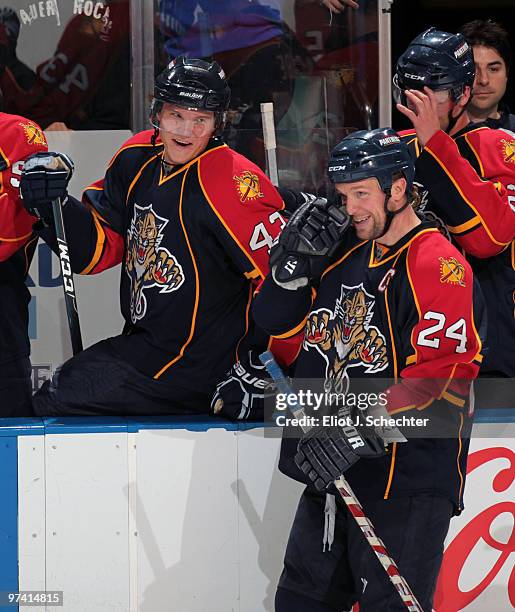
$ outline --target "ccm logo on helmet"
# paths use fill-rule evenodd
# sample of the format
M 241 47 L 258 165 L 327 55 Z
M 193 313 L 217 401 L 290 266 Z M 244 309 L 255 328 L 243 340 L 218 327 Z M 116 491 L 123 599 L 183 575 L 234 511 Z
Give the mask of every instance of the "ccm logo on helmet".
M 381 146 L 386 146 L 391 144 L 398 143 L 400 142 L 400 138 L 395 136 L 392 136 L 377 140 Z
M 345 166 L 338 165 L 340 166 L 329 166 L 328 170 L 329 172 L 334 171 L 345 170 L 348 168 Z
M 179 96 L 181 96 L 198 99 L 203 97 L 203 95 L 192 92 L 187 92 L 181 91 L 180 93 L 179 91 Z
M 414 80 L 422 81 L 426 78 L 423 76 L 409 73 L 405 73 L 404 76 L 409 79 Z
M 455 54 L 456 59 L 458 59 L 466 53 L 469 48 L 468 44 L 465 41 L 459 48 L 454 51 L 454 56 Z

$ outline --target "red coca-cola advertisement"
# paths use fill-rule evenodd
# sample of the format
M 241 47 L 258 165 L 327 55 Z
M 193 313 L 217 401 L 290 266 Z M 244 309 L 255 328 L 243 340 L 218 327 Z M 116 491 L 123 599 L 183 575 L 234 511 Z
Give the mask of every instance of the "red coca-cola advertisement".
M 496 439 L 474 438 L 471 443 L 467 467 L 467 481 L 465 497 L 465 509 L 461 515 L 452 519 L 434 600 L 434 612 L 507 612 L 515 609 L 515 500 L 515 456 L 513 439 Z M 351 612 L 359 612 L 359 605 L 355 604 Z
M 499 440 L 477 439 L 472 441 L 467 468 L 467 488 L 465 498 L 466 508 L 462 515 L 452 521 L 436 592 L 434 608 L 437 612 L 482 611 L 501 612 L 515 609 L 515 504 L 514 500 L 515 456 L 512 439 Z

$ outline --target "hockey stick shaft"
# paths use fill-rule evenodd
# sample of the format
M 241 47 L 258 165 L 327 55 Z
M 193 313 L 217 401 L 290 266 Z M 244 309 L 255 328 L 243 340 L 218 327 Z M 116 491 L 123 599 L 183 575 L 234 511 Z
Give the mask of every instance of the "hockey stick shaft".
M 53 214 L 58 248 L 58 254 L 60 262 L 65 303 L 73 353 L 75 355 L 83 350 L 82 339 L 77 307 L 74 281 L 70 261 L 68 243 L 67 243 L 63 219 L 61 199 L 57 198 L 52 203 Z
M 401 575 L 395 562 L 389 554 L 383 542 L 377 535 L 371 521 L 367 518 L 359 501 L 346 480 L 342 474 L 334 483 L 340 495 L 387 574 L 391 582 L 399 594 L 407 609 L 411 612 L 423 612 L 423 610 L 405 579 Z M 294 394 L 293 389 L 270 351 L 260 354 L 260 359 L 281 393 L 288 394 Z M 295 418 L 301 418 L 304 414 L 303 408 L 299 406 L 294 406 L 289 408 Z M 302 427 L 302 432 L 307 433 L 310 427 Z
M 274 119 L 274 109 L 272 101 L 260 105 L 261 111 L 264 143 L 268 172 L 270 180 L 275 187 L 279 186 L 276 152 L 276 143 Z

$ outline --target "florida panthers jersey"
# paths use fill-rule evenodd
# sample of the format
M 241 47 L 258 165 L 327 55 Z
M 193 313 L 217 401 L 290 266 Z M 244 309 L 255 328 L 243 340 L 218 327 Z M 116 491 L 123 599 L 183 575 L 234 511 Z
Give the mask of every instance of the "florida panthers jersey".
M 449 416 L 448 437 L 439 439 L 419 437 L 391 445 L 386 456 L 371 460 L 362 459 L 345 474 L 351 485 L 362 499 L 380 499 L 423 492 L 447 496 L 460 508 L 468 442 L 462 437 L 468 414 L 468 396 L 470 380 L 476 377 L 482 358 L 482 305 L 474 289 L 474 281 L 470 265 L 432 224 L 423 223 L 411 231 L 389 250 L 373 241 L 358 242 L 352 229 L 347 233 L 343 244 L 333 263 L 326 269 L 316 290 L 287 291 L 278 288 L 268 276 L 256 300 L 254 311 L 257 322 L 272 334 L 287 335 L 304 327 L 304 342 L 297 360 L 295 378 L 323 380 L 325 390 L 338 393 L 352 392 L 355 379 L 387 378 L 393 380 L 387 390 L 389 414 Z M 291 461 L 296 442 L 285 438 L 280 468 L 295 477 L 301 476 Z
M 124 333 L 113 340 L 119 354 L 140 371 L 157 380 L 209 393 L 241 354 L 255 341 L 257 332 L 249 316 L 253 284 L 268 273 L 268 250 L 285 223 L 280 211 L 284 205 L 278 193 L 259 168 L 214 138 L 207 149 L 193 160 L 166 173 L 162 162 L 163 145 L 151 145 L 151 130 L 133 137 L 120 149 L 111 162 L 104 179 L 86 189 L 84 199 L 88 206 L 72 201 L 63 208 L 73 268 L 84 274 L 94 274 L 121 262 L 120 303 L 126 323 Z M 267 344 L 268 339 L 260 338 L 258 344 Z
M 43 133 L 37 124 L 20 116 L 0 113 L 0 363 L 30 354 L 30 347 L 28 337 L 28 303 L 31 297 L 25 285 L 26 278 L 37 240 L 32 231 L 35 218 L 28 214 L 20 202 L 19 193 L 19 181 L 25 158 L 34 153 L 47 150 L 47 143 Z
M 466 254 L 484 293 L 487 304 L 489 324 L 484 370 L 511 377 L 515 375 L 515 139 L 510 132 L 471 124 L 452 138 L 442 131 L 437 132 L 422 150 L 413 130 L 400 133 L 416 159 L 416 179 L 422 191 L 423 208 L 434 212 L 447 226 L 453 238 Z

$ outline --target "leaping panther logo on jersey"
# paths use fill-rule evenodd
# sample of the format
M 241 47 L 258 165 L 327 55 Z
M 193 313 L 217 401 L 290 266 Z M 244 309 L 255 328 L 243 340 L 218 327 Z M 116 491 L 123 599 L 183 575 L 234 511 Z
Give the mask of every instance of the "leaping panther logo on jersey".
M 165 248 L 160 246 L 163 236 L 163 231 L 169 220 L 159 216 L 153 211 L 152 205 L 145 207 L 135 206 L 130 228 L 127 234 L 126 270 L 131 280 L 131 296 L 130 307 L 131 319 L 134 324 L 145 316 L 147 309 L 147 301 L 144 291 L 153 287 L 159 287 L 159 293 L 169 293 L 180 288 L 184 281 L 183 269 L 174 256 Z
M 338 393 L 347 393 L 349 381 L 347 370 L 352 367 L 363 367 L 366 373 L 375 373 L 383 370 L 388 366 L 388 362 L 385 338 L 378 328 L 370 324 L 374 310 L 375 300 L 361 285 L 350 287 L 341 284 L 341 293 L 335 304 L 334 312 L 323 307 L 311 313 L 307 320 L 304 343 L 305 350 L 314 347 L 321 354 L 327 364 L 326 373 L 325 390 Z

